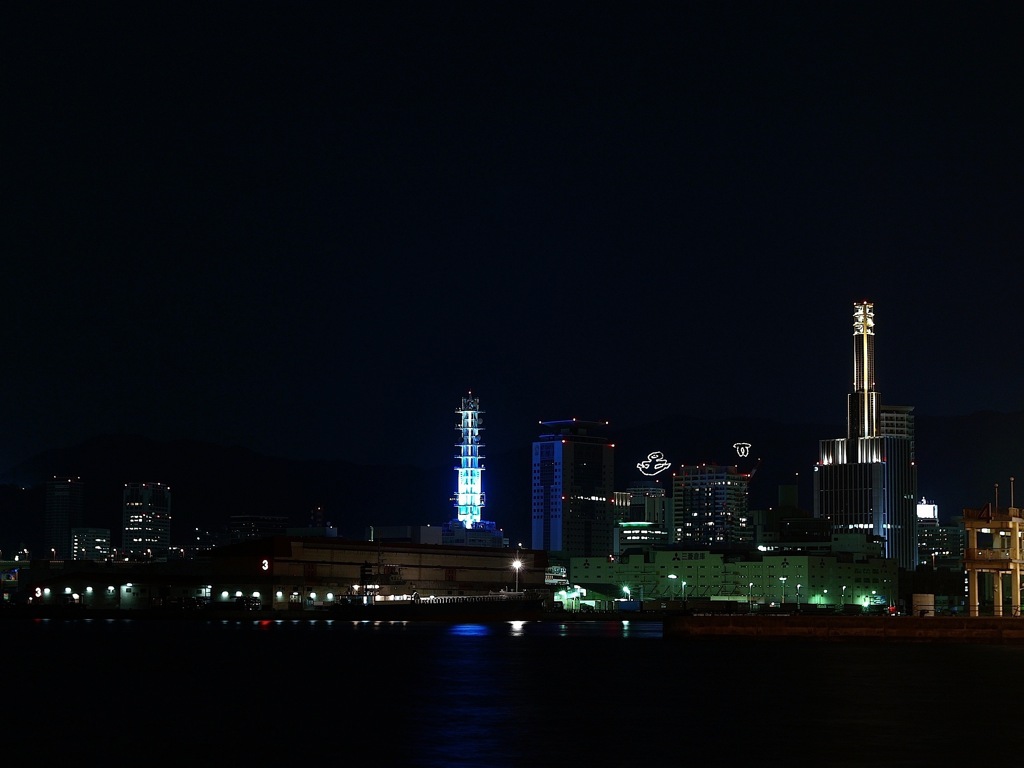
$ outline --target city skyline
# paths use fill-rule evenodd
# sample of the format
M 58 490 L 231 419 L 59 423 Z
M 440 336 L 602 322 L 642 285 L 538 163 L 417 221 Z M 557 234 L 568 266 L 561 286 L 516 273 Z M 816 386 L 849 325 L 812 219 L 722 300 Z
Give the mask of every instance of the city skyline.
M 8 119 L 1 128 L 8 197 L 0 240 L 9 265 L 3 282 L 5 374 L 0 380 L 0 468 L 107 433 L 202 440 L 286 458 L 429 466 L 456 453 L 450 403 L 469 390 L 487 405 L 487 455 L 501 455 L 531 442 L 538 422 L 570 418 L 608 421 L 614 433 L 677 416 L 844 425 L 850 354 L 842 342 L 852 301 L 872 300 L 886 332 L 875 353 L 886 403 L 913 405 L 918 419 L 1024 410 L 1015 317 L 1021 279 L 1019 99 L 1018 7 L 892 6 L 878 3 L 772 8 L 751 4 L 624 8 L 575 4 L 447 8 L 429 5 L 282 8 L 256 2 L 243 15 L 218 4 L 193 16 L 178 9 L 27 6 L 0 10 L 12 65 L 5 80 Z

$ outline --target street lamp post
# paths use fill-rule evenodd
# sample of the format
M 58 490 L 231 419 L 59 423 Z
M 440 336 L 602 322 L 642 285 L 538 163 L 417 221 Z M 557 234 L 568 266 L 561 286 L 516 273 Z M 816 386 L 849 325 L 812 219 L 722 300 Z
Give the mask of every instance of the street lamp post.
M 748 583 L 748 606 L 753 603 L 752 602 L 752 592 L 753 582 L 749 582 L 751 583 Z
M 783 577 L 779 577 L 779 579 L 782 584 L 782 604 L 784 607 L 786 595 L 786 582 L 788 577 L 784 576 Z
M 674 580 L 678 579 L 678 575 L 673 573 L 674 574 L 667 574 L 667 578 L 673 580 Z
M 797 611 L 799 611 L 800 599 L 800 594 L 801 584 L 796 584 L 796 603 Z
M 516 559 L 512 563 L 512 567 L 515 573 L 515 590 L 517 594 L 519 591 L 519 573 L 522 566 L 522 562 L 517 553 Z
M 842 588 L 842 597 L 841 602 L 844 607 L 845 607 L 845 592 L 847 588 L 847 585 L 843 585 Z
M 682 589 L 681 593 L 684 604 L 684 606 L 686 602 L 685 593 L 685 589 L 687 585 L 687 581 L 682 581 L 681 588 Z

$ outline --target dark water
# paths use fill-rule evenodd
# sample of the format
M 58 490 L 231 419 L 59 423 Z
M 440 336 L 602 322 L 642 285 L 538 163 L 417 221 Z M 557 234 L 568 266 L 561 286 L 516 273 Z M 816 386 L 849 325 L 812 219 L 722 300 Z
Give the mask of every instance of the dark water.
M 86 762 L 187 761 L 201 764 L 222 760 L 292 765 L 326 761 L 339 765 L 509 767 L 651 764 L 873 766 L 946 766 L 1001 757 L 1024 765 L 1024 747 L 1017 735 L 1024 681 L 1024 648 L 1003 645 L 834 643 L 750 640 L 664 640 L 658 622 L 578 622 L 466 624 L 380 624 L 327 621 L 178 622 L 117 620 L 27 621 L 0 622 L 7 754 L 44 759 L 67 755 Z

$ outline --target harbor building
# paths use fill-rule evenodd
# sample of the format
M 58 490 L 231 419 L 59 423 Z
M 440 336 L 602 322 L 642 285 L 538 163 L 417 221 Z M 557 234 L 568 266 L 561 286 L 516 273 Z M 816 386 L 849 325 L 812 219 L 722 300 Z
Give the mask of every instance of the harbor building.
M 190 561 L 124 560 L 103 562 L 35 560 L 19 569 L 17 588 L 22 598 L 40 606 L 68 606 L 125 611 L 187 605 L 231 606 L 242 600 L 249 606 L 284 613 L 325 610 L 354 601 L 370 605 L 544 592 L 549 559 L 543 552 L 400 542 L 360 541 L 329 537 L 304 537 L 284 535 L 243 541 L 214 549 L 205 556 Z
M 979 509 L 964 508 L 962 519 L 966 542 L 963 565 L 966 574 L 968 615 L 974 617 L 983 614 L 1021 616 L 1022 570 L 1024 566 L 1024 511 L 1013 506 L 999 508 L 997 497 L 994 503 L 989 503 Z
M 883 556 L 883 540 L 860 533 L 841 533 L 825 541 L 791 542 L 772 550 L 749 550 L 744 552 L 671 546 L 632 550 L 616 558 L 573 557 L 570 562 L 566 597 L 574 601 L 572 607 L 590 606 L 597 610 L 611 610 L 619 600 L 635 604 L 636 609 L 762 611 L 854 610 L 858 612 L 895 612 L 900 604 L 898 570 L 895 562 Z

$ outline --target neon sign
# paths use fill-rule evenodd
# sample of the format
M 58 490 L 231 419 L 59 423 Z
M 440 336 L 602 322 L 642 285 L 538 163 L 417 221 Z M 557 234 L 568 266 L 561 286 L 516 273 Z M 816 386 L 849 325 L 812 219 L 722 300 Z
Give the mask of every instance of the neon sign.
M 671 463 L 666 459 L 661 451 L 655 451 L 648 454 L 647 458 L 636 465 L 639 470 L 646 476 L 654 476 L 664 471 L 670 467 Z
M 738 456 L 743 457 L 749 456 L 751 445 L 750 443 L 742 442 L 738 442 L 733 444 L 733 446 L 736 451 Z

